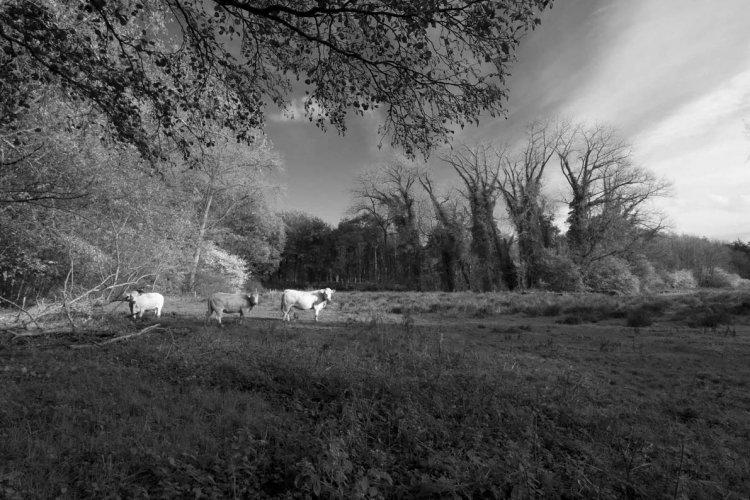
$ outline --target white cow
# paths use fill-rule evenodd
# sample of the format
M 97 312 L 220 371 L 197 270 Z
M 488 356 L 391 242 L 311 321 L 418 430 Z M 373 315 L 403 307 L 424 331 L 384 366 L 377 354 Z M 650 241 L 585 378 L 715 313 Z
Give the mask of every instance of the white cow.
M 281 303 L 281 310 L 284 314 L 283 319 L 289 322 L 290 318 L 289 314 L 292 307 L 302 310 L 314 309 L 315 321 L 318 321 L 319 312 L 326 306 L 328 302 L 332 301 L 332 295 L 335 290 L 328 288 L 313 291 L 300 291 L 288 289 L 283 292 Z
M 208 312 L 204 324 L 207 324 L 212 314 L 216 313 L 219 325 L 223 328 L 222 319 L 222 313 L 240 313 L 240 324 L 243 322 L 244 316 L 250 312 L 254 306 L 259 305 L 259 295 L 257 291 L 253 294 L 246 294 L 214 293 L 208 300 Z
M 137 310 L 139 319 L 143 317 L 144 312 L 151 310 L 156 310 L 156 317 L 160 317 L 164 302 L 164 297 L 159 293 L 143 293 L 143 290 L 128 291 L 124 296 L 124 298 L 129 304 L 130 312 L 133 318 L 135 318 Z

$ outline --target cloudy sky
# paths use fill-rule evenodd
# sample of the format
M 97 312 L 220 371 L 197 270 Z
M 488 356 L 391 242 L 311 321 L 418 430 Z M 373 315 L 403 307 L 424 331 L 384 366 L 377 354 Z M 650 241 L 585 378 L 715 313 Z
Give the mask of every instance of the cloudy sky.
M 510 92 L 507 118 L 483 119 L 478 127 L 465 128 L 456 139 L 486 139 L 515 140 L 529 120 L 539 115 L 562 115 L 573 119 L 605 122 L 616 127 L 634 147 L 636 161 L 674 183 L 673 196 L 658 203 L 669 216 L 674 231 L 720 239 L 750 241 L 750 134 L 745 125 L 750 122 L 750 0 L 559 0 L 542 16 L 542 24 L 522 41 L 508 84 Z M 266 131 L 285 160 L 286 195 L 281 202 L 284 208 L 306 211 L 336 226 L 350 201 L 347 189 L 361 167 L 385 161 L 393 154 L 386 137 L 380 150 L 375 118 L 352 118 L 344 137 L 332 130 L 324 133 L 305 120 L 291 120 L 272 110 Z M 456 181 L 449 168 L 433 157 L 429 160 L 439 180 L 447 184 Z M 555 194 L 556 186 L 550 185 L 550 194 Z

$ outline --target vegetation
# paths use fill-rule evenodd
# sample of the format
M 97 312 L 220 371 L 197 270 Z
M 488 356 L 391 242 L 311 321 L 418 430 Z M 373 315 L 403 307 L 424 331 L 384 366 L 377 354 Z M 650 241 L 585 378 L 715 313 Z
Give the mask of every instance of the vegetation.
M 0 458 L 0 498 L 372 498 L 745 498 L 749 492 L 747 347 L 750 267 L 748 244 L 669 234 L 650 202 L 668 192 L 668 184 L 637 164 L 612 126 L 539 119 L 530 124 L 522 145 L 482 142 L 456 145 L 438 154 L 456 173 L 456 186 L 438 186 L 426 161 L 435 147 L 448 141 L 452 127 L 475 121 L 481 112 L 503 113 L 504 80 L 519 40 L 551 1 L 322 1 L 144 0 L 0 1 L 0 304 Z M 336 228 L 308 213 L 275 210 L 282 160 L 261 129 L 269 101 L 284 109 L 304 91 L 304 113 L 318 126 L 345 130 L 345 114 L 380 111 L 381 133 L 406 154 L 363 168 L 352 184 L 350 210 Z M 202 328 L 207 294 L 264 288 L 248 327 Z M 292 324 L 280 324 L 275 288 L 326 286 L 339 290 L 314 328 L 303 311 Z M 164 316 L 138 324 L 124 318 L 119 297 L 130 287 L 166 294 Z M 548 171 L 559 166 L 566 181 L 567 224 L 557 228 L 552 198 L 544 191 Z M 507 212 L 509 227 L 502 229 L 497 217 Z
M 203 300 L 170 297 L 167 316 L 137 326 L 124 318 L 121 310 L 95 311 L 85 331 L 65 337 L 3 337 L 0 346 L 0 376 L 4 388 L 0 425 L 0 490 L 5 498 L 153 498 L 157 497 L 284 498 L 744 498 L 750 489 L 750 458 L 745 441 L 749 403 L 746 335 L 750 334 L 750 295 L 724 292 L 665 296 L 658 299 L 601 295 L 342 292 L 314 327 L 307 316 L 287 326 L 279 323 L 276 298 L 267 293 L 242 327 L 228 319 L 226 329 L 202 328 Z M 685 325 L 689 311 L 725 304 L 726 323 L 713 329 Z M 561 316 L 586 310 L 599 316 L 597 324 L 560 325 L 549 310 L 559 304 Z M 148 334 L 94 348 L 107 335 L 132 333 L 146 325 L 158 326 Z M 653 325 L 628 325 L 622 310 L 652 315 Z

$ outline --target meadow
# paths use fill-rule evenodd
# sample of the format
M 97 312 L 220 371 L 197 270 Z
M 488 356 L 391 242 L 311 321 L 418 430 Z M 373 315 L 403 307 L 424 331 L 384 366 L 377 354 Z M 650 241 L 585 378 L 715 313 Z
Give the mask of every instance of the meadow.
M 281 323 L 278 292 L 265 291 L 260 304 L 240 326 L 237 315 L 226 317 L 223 330 L 213 320 L 204 327 L 205 299 L 200 297 L 168 297 L 163 316 L 137 322 L 125 317 L 126 304 L 114 303 L 75 312 L 76 331 L 24 337 L 9 330 L 18 312 L 5 311 L 0 342 L 0 499 L 310 498 L 341 499 L 430 498 L 443 499 L 747 499 L 750 495 L 750 292 L 720 291 L 638 296 L 571 294 L 338 292 L 315 324 L 311 311 L 297 312 L 295 322 Z M 105 342 L 151 327 L 148 332 L 117 342 Z

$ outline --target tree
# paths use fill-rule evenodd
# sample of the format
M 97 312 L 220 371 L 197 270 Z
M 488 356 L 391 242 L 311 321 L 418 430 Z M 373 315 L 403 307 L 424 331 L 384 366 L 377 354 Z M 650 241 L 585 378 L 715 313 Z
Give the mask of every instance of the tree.
M 348 212 L 354 215 L 368 214 L 380 226 L 383 237 L 383 254 L 386 276 L 389 268 L 410 285 L 419 289 L 421 285 L 422 261 L 422 245 L 421 238 L 424 213 L 423 200 L 418 196 L 419 179 L 424 167 L 401 156 L 397 156 L 393 160 L 375 167 L 365 168 L 356 178 L 352 192 L 352 201 Z M 388 256 L 389 242 L 395 241 L 393 259 Z
M 459 268 L 467 286 L 471 284 L 466 264 L 466 257 L 468 253 L 466 228 L 461 208 L 455 196 L 444 195 L 438 196 L 431 177 L 425 172 L 419 179 L 421 184 L 427 193 L 432 203 L 437 223 L 430 236 L 428 246 L 434 247 L 439 256 L 439 273 L 444 290 L 454 291 L 458 289 L 456 277 Z
M 280 282 L 309 283 L 327 281 L 331 280 L 331 270 L 334 259 L 334 244 L 332 227 L 321 219 L 298 211 L 288 211 L 281 214 L 285 226 L 286 240 L 278 270 L 278 278 Z
M 480 270 L 480 288 L 484 291 L 490 291 L 499 287 L 501 282 L 505 288 L 513 289 L 516 285 L 515 267 L 510 256 L 510 240 L 501 237 L 494 215 L 499 193 L 500 158 L 505 154 L 490 144 L 477 141 L 471 145 L 463 144 L 443 154 L 441 158 L 453 167 L 463 182 L 462 194 L 467 200 L 471 214 L 471 249 Z
M 503 175 L 499 180 L 499 188 L 502 194 L 512 223 L 516 232 L 519 254 L 519 281 L 522 286 L 529 287 L 538 285 L 541 278 L 544 249 L 550 246 L 554 230 L 552 215 L 548 211 L 542 192 L 545 171 L 555 154 L 559 139 L 559 128 L 549 120 L 539 119 L 528 124 L 526 128 L 526 143 L 520 152 L 506 155 L 501 158 Z
M 284 108 L 297 88 L 292 82 L 301 79 L 308 94 L 305 112 L 323 128 L 327 122 L 344 132 L 347 111 L 362 114 L 383 105 L 383 123 L 380 131 L 409 154 L 419 151 L 426 154 L 437 141 L 446 141 L 451 133 L 450 123 L 462 125 L 476 120 L 480 113 L 501 114 L 507 93 L 503 83 L 522 35 L 540 22 L 537 16 L 552 0 L 441 0 L 437 1 L 347 0 L 262 0 L 251 2 L 232 0 L 45 0 L 39 1 L 7 0 L 0 8 L 0 94 L 11 93 L 20 105 L 25 102 L 21 89 L 29 85 L 58 85 L 74 99 L 81 100 L 105 115 L 116 138 L 137 145 L 144 154 L 159 156 L 158 137 L 171 137 L 187 151 L 190 141 L 212 141 L 204 132 L 207 123 L 231 128 L 239 140 L 253 141 L 253 131 L 262 126 L 266 99 Z
M 570 195 L 566 201 L 569 207 L 567 239 L 568 245 L 576 262 L 582 264 L 609 256 L 625 256 L 641 241 L 656 234 L 666 227 L 665 217 L 650 208 L 649 204 L 655 197 L 668 195 L 670 183 L 657 177 L 645 168 L 633 164 L 631 146 L 618 138 L 617 131 L 612 127 L 599 124 L 588 126 L 584 122 L 567 126 L 557 147 L 562 172 L 570 190 Z
M 271 187 L 263 179 L 264 174 L 279 168 L 280 160 L 263 134 L 256 131 L 256 137 L 251 146 L 236 143 L 220 131 L 214 134 L 214 144 L 197 154 L 193 155 L 188 164 L 190 170 L 182 175 L 187 178 L 182 179 L 188 189 L 198 195 L 199 202 L 198 215 L 199 219 L 195 237 L 195 249 L 187 286 L 189 290 L 193 290 L 200 260 L 203 243 L 207 233 L 216 228 L 239 207 L 248 203 L 252 205 L 262 204 L 267 190 Z

